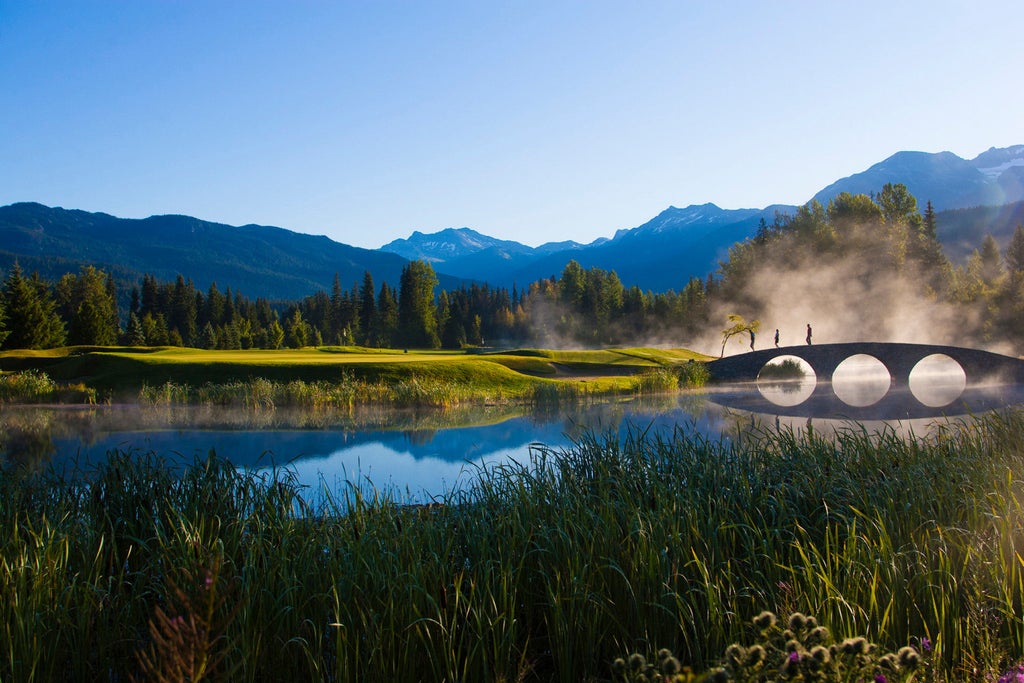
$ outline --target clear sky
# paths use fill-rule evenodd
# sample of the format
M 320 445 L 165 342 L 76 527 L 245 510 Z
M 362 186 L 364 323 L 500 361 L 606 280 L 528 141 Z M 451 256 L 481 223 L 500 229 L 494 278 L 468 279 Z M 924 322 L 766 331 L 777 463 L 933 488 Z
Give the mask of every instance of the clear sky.
M 865 2 L 468 0 L 464 2 L 192 0 L 0 1 L 0 205 L 24 200 L 133 218 L 174 212 L 234 225 L 265 223 L 373 249 L 408 234 L 462 226 L 532 245 L 566 238 L 585 242 L 639 225 L 667 207 L 712 202 L 726 209 L 803 203 L 824 186 L 902 150 L 949 151 L 970 159 L 987 149 L 1024 143 L 1024 63 L 1020 54 L 1024 1 L 870 0 Z

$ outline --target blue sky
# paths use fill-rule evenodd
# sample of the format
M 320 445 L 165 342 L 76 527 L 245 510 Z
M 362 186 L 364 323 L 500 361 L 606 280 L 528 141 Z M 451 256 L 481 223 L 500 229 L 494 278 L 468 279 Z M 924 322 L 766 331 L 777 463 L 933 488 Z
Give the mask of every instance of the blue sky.
M 998 2 L 627 2 L 542 0 L 442 2 L 341 1 L 337 2 L 3 0 L 0 11 L 0 205 L 25 200 L 134 218 L 175 212 L 230 224 L 265 223 L 373 249 L 412 232 L 467 226 L 490 235 L 534 245 L 563 238 L 586 242 L 643 223 L 666 207 L 713 202 L 726 209 L 805 203 L 818 189 L 902 150 L 949 151 L 970 159 L 987 149 L 1024 143 L 1024 112 L 1019 33 L 1024 23 L 1024 2 Z

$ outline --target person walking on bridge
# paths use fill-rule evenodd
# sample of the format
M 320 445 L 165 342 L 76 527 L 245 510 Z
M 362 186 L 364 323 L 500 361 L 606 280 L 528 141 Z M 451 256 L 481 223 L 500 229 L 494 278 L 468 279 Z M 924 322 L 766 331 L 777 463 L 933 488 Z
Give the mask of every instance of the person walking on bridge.
M 779 342 L 780 336 L 779 329 L 775 329 L 774 340 L 774 344 L 777 349 L 779 346 Z
M 812 343 L 812 329 L 810 323 L 807 324 L 806 341 L 807 345 L 811 345 Z
M 750 338 L 750 348 L 752 352 L 754 350 L 755 338 L 755 333 L 752 328 L 749 330 Z

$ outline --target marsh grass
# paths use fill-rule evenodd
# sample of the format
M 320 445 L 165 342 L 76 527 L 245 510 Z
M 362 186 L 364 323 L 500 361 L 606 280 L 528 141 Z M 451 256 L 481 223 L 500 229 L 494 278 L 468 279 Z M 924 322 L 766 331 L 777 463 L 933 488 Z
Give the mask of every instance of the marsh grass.
M 27 370 L 13 373 L 0 373 L 0 404 L 21 403 L 25 404 L 36 403 L 79 403 L 96 404 L 97 392 L 81 383 L 57 383 L 47 373 L 36 370 Z
M 764 611 L 813 614 L 837 642 L 861 636 L 891 652 L 926 638 L 932 648 L 926 681 L 990 681 L 1024 657 L 1024 489 L 1024 412 L 964 420 L 925 438 L 903 439 L 890 429 L 871 434 L 855 425 L 834 435 L 783 430 L 732 441 L 710 439 L 688 433 L 633 430 L 622 438 L 586 432 L 567 450 L 535 449 L 530 463 L 479 470 L 474 488 L 443 494 L 431 505 L 409 506 L 361 484 L 303 494 L 287 469 L 261 474 L 239 470 L 213 455 L 176 470 L 153 454 L 115 452 L 106 464 L 69 478 L 7 470 L 0 484 L 0 680 L 130 680 L 165 672 L 199 672 L 207 680 L 457 681 L 610 680 L 612 661 L 626 653 L 668 650 L 696 672 L 723 665 L 726 648 L 749 637 L 751 621 Z
M 414 375 L 395 379 L 368 381 L 346 376 L 336 381 L 313 381 L 295 380 L 279 382 L 263 378 L 222 383 L 207 382 L 198 386 L 168 381 L 155 387 L 145 383 L 137 395 L 140 405 L 153 407 L 199 405 L 241 408 L 258 411 L 280 408 L 330 409 L 350 411 L 359 406 L 384 405 L 399 408 L 446 408 L 467 405 L 557 405 L 616 395 L 665 393 L 679 388 L 679 375 L 671 369 L 649 370 L 635 376 L 583 382 L 546 380 L 535 380 L 512 389 L 498 385 L 483 385 L 445 377 Z

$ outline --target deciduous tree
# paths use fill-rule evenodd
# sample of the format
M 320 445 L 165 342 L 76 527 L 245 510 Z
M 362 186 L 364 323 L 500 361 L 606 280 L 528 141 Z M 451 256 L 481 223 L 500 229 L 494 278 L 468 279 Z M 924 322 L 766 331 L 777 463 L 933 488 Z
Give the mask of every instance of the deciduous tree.
M 726 319 L 731 325 L 726 329 L 722 331 L 723 340 L 721 356 L 724 356 L 724 351 L 727 341 L 734 336 L 744 333 L 756 333 L 759 329 L 760 321 L 756 319 L 749 322 L 746 321 L 743 316 L 736 314 L 729 314 Z

